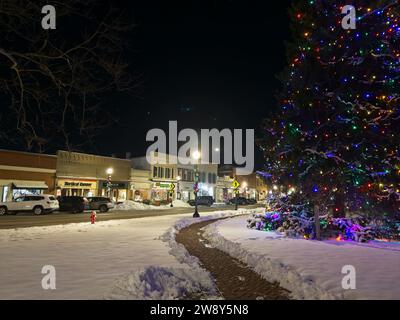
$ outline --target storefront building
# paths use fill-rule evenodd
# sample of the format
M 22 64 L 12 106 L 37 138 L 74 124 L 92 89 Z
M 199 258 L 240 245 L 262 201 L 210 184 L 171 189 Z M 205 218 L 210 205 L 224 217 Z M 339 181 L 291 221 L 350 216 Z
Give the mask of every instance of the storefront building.
M 264 178 L 260 175 L 254 172 L 252 174 L 244 176 L 237 176 L 237 180 L 240 184 L 239 189 L 241 196 L 251 199 L 255 199 L 258 201 L 264 200 L 267 194 L 267 189 L 266 184 Z
M 110 197 L 115 201 L 120 201 L 118 202 L 124 201 L 128 199 L 128 194 L 130 186 L 130 182 L 128 181 L 111 181 L 111 183 L 110 183 L 106 180 L 100 180 L 99 183 L 99 196 Z M 110 195 L 111 192 L 111 197 Z
M 57 195 L 66 196 L 78 196 L 89 197 L 96 196 L 98 188 L 97 180 L 81 179 L 57 179 Z
M 150 170 L 143 170 L 131 168 L 131 176 L 130 189 L 128 198 L 131 200 L 138 201 L 150 200 L 151 196 L 152 183 L 150 180 Z
M 177 182 L 177 199 L 181 200 L 185 202 L 186 202 L 195 198 L 194 191 L 194 176 L 195 174 L 194 169 L 192 165 L 186 165 L 178 164 L 178 176 L 179 178 Z
M 260 201 L 264 201 L 266 198 L 268 194 L 268 190 L 266 178 L 261 174 L 256 173 L 256 184 L 257 196 L 258 196 L 257 200 Z
M 177 195 L 176 191 L 177 181 L 177 170 L 176 157 L 172 162 L 171 158 L 175 156 L 153 152 L 149 155 L 150 161 L 145 157 L 137 157 L 131 159 L 133 168 L 137 170 L 145 170 L 150 172 L 150 176 L 149 180 L 151 184 L 150 197 L 151 202 L 155 204 L 168 203 L 175 199 Z M 164 156 L 166 160 L 162 163 L 157 163 L 156 158 Z M 172 184 L 174 188 L 170 188 Z
M 130 160 L 72 152 L 62 151 L 57 151 L 57 195 L 72 195 L 88 197 L 93 196 L 104 196 L 109 197 L 114 201 L 120 202 L 126 200 L 128 196 L 130 186 L 131 166 Z
M 211 196 L 215 198 L 215 190 L 217 183 L 218 165 L 216 164 L 199 164 L 198 166 L 199 182 L 199 191 L 198 196 Z
M 234 179 L 229 176 L 225 175 L 225 176 L 217 178 L 217 182 L 215 196 L 215 201 L 218 202 L 226 202 L 233 198 L 234 196 L 234 191 L 232 185 Z
M 198 176 L 199 196 L 210 196 L 215 197 L 215 190 L 217 182 L 218 164 L 198 164 L 198 165 L 178 163 L 176 156 L 172 155 L 157 153 L 154 152 L 149 155 L 149 160 L 145 157 L 132 158 L 132 165 L 135 170 L 145 170 L 151 173 L 149 179 L 151 183 L 150 200 L 155 203 L 162 202 L 168 202 L 177 199 L 187 202 L 195 197 L 193 188 L 195 181 L 195 171 L 197 170 Z M 163 163 L 156 163 L 159 158 L 164 159 Z
M 0 202 L 11 201 L 22 195 L 29 194 L 55 194 L 56 165 L 57 161 L 57 157 L 53 155 L 38 154 L 6 150 L 0 150 Z

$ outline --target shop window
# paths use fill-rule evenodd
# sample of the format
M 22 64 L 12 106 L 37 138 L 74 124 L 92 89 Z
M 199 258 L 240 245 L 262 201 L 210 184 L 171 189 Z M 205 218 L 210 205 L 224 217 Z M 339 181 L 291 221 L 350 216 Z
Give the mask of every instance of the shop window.
M 206 182 L 206 174 L 207 173 L 203 172 L 201 174 L 201 182 Z
M 157 175 L 157 167 L 154 166 L 153 169 L 153 177 L 156 177 Z
M 2 196 L 2 202 L 6 202 L 7 200 L 7 198 L 9 190 L 9 186 L 4 186 Z
M 217 179 L 217 175 L 214 173 L 212 176 L 213 179 L 212 180 L 213 182 L 211 183 L 216 184 Z
M 164 177 L 164 169 L 162 166 L 161 168 L 159 177 L 162 178 Z
M 12 194 L 13 192 L 13 197 L 14 199 L 22 196 L 29 195 L 39 195 L 43 193 L 43 190 L 39 189 L 13 189 Z
M 212 174 L 210 173 L 208 173 L 208 183 L 212 183 Z
M 174 176 L 174 169 L 171 169 L 171 177 L 173 180 Z

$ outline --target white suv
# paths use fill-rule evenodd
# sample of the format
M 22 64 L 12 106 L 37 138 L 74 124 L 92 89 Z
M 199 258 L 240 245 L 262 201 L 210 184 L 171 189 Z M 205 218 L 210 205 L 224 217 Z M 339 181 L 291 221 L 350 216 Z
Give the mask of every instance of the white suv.
M 0 215 L 4 215 L 8 213 L 27 212 L 32 212 L 36 215 L 42 214 L 46 212 L 51 212 L 59 209 L 59 204 L 56 198 L 52 195 L 25 195 L 15 199 L 14 201 L 10 202 L 0 202 Z

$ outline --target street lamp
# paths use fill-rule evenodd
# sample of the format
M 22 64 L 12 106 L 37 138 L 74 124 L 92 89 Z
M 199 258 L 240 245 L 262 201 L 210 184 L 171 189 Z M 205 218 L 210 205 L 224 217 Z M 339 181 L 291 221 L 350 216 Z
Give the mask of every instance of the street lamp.
M 200 152 L 196 150 L 196 151 L 193 152 L 192 157 L 195 161 L 196 159 L 196 165 L 198 161 L 201 157 L 201 156 Z
M 107 193 L 109 198 L 111 199 L 111 177 L 113 173 L 113 167 L 112 169 L 111 167 L 107 169 L 106 172 L 108 176 L 107 179 Z
M 201 156 L 200 152 L 196 150 L 192 154 L 192 158 L 196 161 L 194 166 L 195 176 L 194 192 L 195 196 L 195 211 L 193 215 L 194 218 L 200 217 L 198 210 L 197 200 L 198 186 L 198 160 L 199 160 Z
M 176 178 L 177 182 L 177 199 L 180 200 L 181 200 L 180 188 L 179 183 L 181 179 L 181 176 L 178 175 Z

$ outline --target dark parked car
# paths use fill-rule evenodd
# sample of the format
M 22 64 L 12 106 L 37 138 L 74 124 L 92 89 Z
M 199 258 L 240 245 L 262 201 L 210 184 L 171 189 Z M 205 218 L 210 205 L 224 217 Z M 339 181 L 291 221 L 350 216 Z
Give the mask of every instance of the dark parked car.
M 198 196 L 197 199 L 197 205 L 202 205 L 211 206 L 214 202 L 214 200 L 212 196 Z M 195 206 L 195 200 L 189 200 L 188 202 L 191 206 Z
M 244 197 L 235 197 L 231 199 L 227 202 L 230 204 L 247 205 L 249 200 Z
M 86 198 L 78 196 L 62 196 L 58 198 L 59 204 L 59 210 L 62 211 L 67 211 L 75 213 L 80 213 L 84 211 L 87 206 L 88 202 Z
M 251 205 L 253 204 L 257 204 L 257 200 L 254 198 L 249 198 L 248 200 L 247 198 L 247 203 Z
M 89 197 L 87 198 L 88 202 L 86 209 L 94 210 L 98 210 L 103 213 L 106 212 L 114 207 L 114 205 L 110 199 L 105 197 Z

